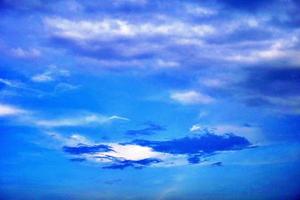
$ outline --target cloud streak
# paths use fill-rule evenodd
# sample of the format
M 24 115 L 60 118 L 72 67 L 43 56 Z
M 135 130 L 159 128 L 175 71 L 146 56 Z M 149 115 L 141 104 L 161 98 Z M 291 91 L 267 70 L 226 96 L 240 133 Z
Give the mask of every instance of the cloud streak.
M 107 124 L 114 121 L 119 120 L 124 121 L 128 121 L 129 119 L 127 118 L 114 115 L 112 116 L 106 116 L 95 114 L 90 114 L 86 115 L 70 118 L 66 117 L 66 118 L 55 119 L 51 119 L 47 120 L 39 119 L 35 120 L 35 125 L 48 128 L 63 127 L 85 126 L 89 126 Z

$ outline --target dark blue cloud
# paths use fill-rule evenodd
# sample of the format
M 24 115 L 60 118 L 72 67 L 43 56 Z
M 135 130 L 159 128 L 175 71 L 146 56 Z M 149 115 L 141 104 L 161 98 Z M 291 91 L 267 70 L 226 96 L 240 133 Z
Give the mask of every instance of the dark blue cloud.
M 247 75 L 246 79 L 243 80 L 239 85 L 245 89 L 253 93 L 258 94 L 279 97 L 296 96 L 300 94 L 300 69 L 298 68 L 286 66 L 280 67 L 270 67 L 250 68 L 246 71 Z
M 149 135 L 154 134 L 158 131 L 162 131 L 166 130 L 165 128 L 160 125 L 152 123 L 146 123 L 147 127 L 145 128 L 132 130 L 128 130 L 126 133 L 126 134 L 131 135 Z
M 136 161 L 129 160 L 119 161 L 116 163 L 108 166 L 102 167 L 105 169 L 123 169 L 128 167 L 132 167 L 136 169 L 140 169 L 144 167 L 148 166 L 154 163 L 158 163 L 162 161 L 161 160 L 152 158 L 147 158 L 149 159 L 144 159 Z
M 244 123 L 243 126 L 246 127 L 253 127 L 253 125 L 249 123 Z
M 83 162 L 87 160 L 84 158 L 71 158 L 70 161 L 75 162 Z
M 232 8 L 237 10 L 246 11 L 257 11 L 263 9 L 269 8 L 270 6 L 276 2 L 276 0 L 252 0 L 248 1 L 242 0 L 218 0 L 217 2 L 224 5 L 229 8 Z
M 90 146 L 81 145 L 74 147 L 68 146 L 64 146 L 63 149 L 66 152 L 70 154 L 78 155 L 79 154 L 91 154 L 99 152 L 105 152 L 112 151 L 111 147 L 106 145 L 98 145 Z
M 188 158 L 188 162 L 191 164 L 196 164 L 200 162 L 201 160 L 200 161 L 200 156 L 198 155 L 193 155 Z
M 133 143 L 144 146 L 148 146 L 159 152 L 164 152 L 174 154 L 195 154 L 203 152 L 204 153 L 213 153 L 217 151 L 237 150 L 247 148 L 252 144 L 245 138 L 231 134 L 219 135 L 210 134 L 206 134 L 196 137 L 187 137 L 166 141 L 157 141 L 137 140 L 133 141 Z
M 220 167 L 224 166 L 223 165 L 223 163 L 221 162 L 214 162 L 216 163 L 212 163 L 211 166 Z

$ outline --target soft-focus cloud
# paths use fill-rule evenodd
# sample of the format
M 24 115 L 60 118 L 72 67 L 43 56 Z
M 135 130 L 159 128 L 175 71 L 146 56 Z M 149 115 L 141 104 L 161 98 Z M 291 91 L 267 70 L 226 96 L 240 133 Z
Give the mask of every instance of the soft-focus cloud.
M 25 49 L 18 47 L 19 48 L 14 48 L 10 50 L 11 55 L 18 58 L 36 58 L 41 56 L 41 52 L 37 49 L 35 48 L 29 49 Z
M 212 97 L 208 95 L 192 90 L 188 91 L 180 91 L 172 92 L 170 96 L 171 99 L 185 105 L 194 104 L 209 104 L 215 102 L 215 99 Z
M 254 107 L 261 107 L 266 109 L 270 111 L 274 111 L 278 113 L 295 114 L 299 114 L 299 103 L 300 89 L 299 85 L 300 81 L 300 69 L 297 67 L 291 67 L 283 65 L 283 67 L 262 67 L 254 69 L 252 68 L 247 69 L 245 78 L 236 84 L 236 89 L 238 89 L 240 94 L 235 97 L 246 104 L 246 105 Z
M 299 58 L 300 54 L 300 50 L 295 48 L 295 45 L 299 44 L 298 43 L 298 38 L 294 36 L 289 36 L 292 38 L 286 39 L 285 38 L 278 40 L 272 41 L 271 46 L 267 46 L 263 49 L 253 49 L 249 51 L 247 51 L 243 54 L 238 53 L 238 52 L 234 55 L 228 57 L 229 60 L 247 63 L 257 63 L 275 61 L 286 60 L 284 61 L 289 62 L 290 65 L 298 65 L 300 64 L 300 60 Z
M 61 77 L 66 77 L 70 76 L 70 72 L 68 70 L 64 69 L 60 69 L 56 66 L 54 65 L 50 65 L 48 69 L 42 73 L 32 76 L 31 80 L 34 82 L 48 82 L 53 81 L 58 78 Z
M 53 79 L 50 75 L 49 73 L 42 73 L 44 74 L 39 74 L 32 77 L 32 81 L 37 82 L 46 82 L 53 81 Z
M 109 123 L 116 120 L 127 121 L 130 119 L 123 117 L 114 115 L 112 116 L 105 116 L 97 114 L 83 114 L 82 116 L 68 117 L 56 119 L 36 119 L 34 120 L 34 124 L 38 126 L 50 128 L 59 127 L 64 127 L 83 126 L 89 126 L 105 124 Z
M 188 5 L 184 6 L 186 7 L 186 12 L 192 15 L 197 16 L 207 16 L 216 15 L 218 13 L 217 10 L 211 9 L 213 8 L 209 8 L 198 6 L 188 4 Z
M 25 113 L 27 113 L 27 111 L 17 107 L 11 105 L 3 104 L 0 103 L 0 117 L 10 116 L 21 115 Z

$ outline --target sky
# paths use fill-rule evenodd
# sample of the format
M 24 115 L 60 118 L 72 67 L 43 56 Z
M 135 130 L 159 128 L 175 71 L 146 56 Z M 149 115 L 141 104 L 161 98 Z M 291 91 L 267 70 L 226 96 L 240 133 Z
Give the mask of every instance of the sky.
M 113 200 L 117 199 L 138 200 L 210 200 L 222 199 L 229 200 L 300 199 L 300 5 L 299 0 L 171 0 L 103 0 L 99 1 L 77 0 L 0 0 L 0 199 L 11 200 L 55 199 L 64 200 Z

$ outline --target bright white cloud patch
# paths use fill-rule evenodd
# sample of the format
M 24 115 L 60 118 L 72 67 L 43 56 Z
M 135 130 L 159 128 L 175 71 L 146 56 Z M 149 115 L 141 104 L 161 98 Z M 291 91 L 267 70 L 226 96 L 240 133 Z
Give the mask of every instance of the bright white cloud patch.
M 173 100 L 183 104 L 209 104 L 214 102 L 215 100 L 214 98 L 208 95 L 203 94 L 199 92 L 191 90 L 192 91 L 179 91 L 171 93 L 170 98 L 173 99 Z
M 26 111 L 16 107 L 10 105 L 0 104 L 0 116 L 5 116 L 18 115 L 26 113 Z
M 137 145 L 123 145 L 115 143 L 110 143 L 109 146 L 112 147 L 112 151 L 102 153 L 98 153 L 94 155 L 97 156 L 110 156 L 115 157 L 122 160 L 130 160 L 134 161 L 146 159 L 151 158 L 162 158 L 166 156 L 162 153 L 153 151 L 153 149 L 149 147 L 145 147 Z
M 190 128 L 191 133 L 192 132 L 194 132 L 202 130 L 202 127 L 200 125 L 196 124 L 194 125 Z

